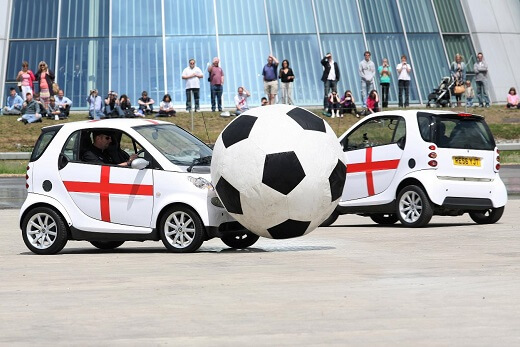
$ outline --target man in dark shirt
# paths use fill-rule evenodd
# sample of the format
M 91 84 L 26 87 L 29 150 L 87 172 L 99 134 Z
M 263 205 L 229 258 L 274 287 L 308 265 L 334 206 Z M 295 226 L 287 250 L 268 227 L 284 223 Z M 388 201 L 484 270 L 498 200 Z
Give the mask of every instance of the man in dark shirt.
M 130 167 L 132 161 L 138 156 L 135 154 L 131 155 L 127 162 L 116 162 L 110 155 L 107 150 L 110 145 L 112 141 L 112 136 L 106 131 L 93 131 L 93 142 L 88 150 L 82 155 L 82 160 L 89 163 L 100 164 L 110 164 L 122 166 L 126 166 Z
M 263 68 L 262 72 L 264 84 L 264 90 L 268 99 L 270 105 L 275 104 L 276 98 L 278 91 L 278 82 L 277 77 L 278 75 L 277 70 L 279 62 L 273 55 L 269 55 L 267 60 L 267 64 Z

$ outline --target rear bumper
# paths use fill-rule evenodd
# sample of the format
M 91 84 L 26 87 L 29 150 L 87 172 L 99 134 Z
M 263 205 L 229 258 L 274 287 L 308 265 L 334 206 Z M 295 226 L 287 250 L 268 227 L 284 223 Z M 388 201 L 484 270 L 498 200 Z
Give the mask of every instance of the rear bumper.
M 474 210 L 483 210 L 493 208 L 493 203 L 490 199 L 484 198 L 477 198 L 455 197 L 446 197 L 442 205 L 445 209 L 452 209 L 469 211 Z

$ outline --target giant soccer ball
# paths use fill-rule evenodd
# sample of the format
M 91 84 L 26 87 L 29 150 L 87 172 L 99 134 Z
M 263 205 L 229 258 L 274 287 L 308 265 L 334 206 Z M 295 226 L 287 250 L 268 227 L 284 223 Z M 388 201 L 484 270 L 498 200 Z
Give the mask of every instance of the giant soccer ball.
M 211 168 L 212 181 L 218 195 L 228 212 L 245 227 L 259 236 L 278 239 L 290 238 L 304 235 L 318 227 L 334 210 L 342 193 L 346 176 L 346 167 L 342 160 L 342 151 L 336 135 L 325 121 L 303 108 L 286 105 L 273 105 L 255 108 L 244 113 L 231 122 L 221 133 L 214 146 Z

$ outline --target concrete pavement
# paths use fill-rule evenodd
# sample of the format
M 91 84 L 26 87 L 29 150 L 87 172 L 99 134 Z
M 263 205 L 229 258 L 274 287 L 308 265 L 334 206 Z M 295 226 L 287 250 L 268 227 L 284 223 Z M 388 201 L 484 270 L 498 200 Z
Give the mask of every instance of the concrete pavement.
M 406 229 L 399 226 L 381 227 L 362 217 L 342 215 L 332 227 L 318 229 L 301 238 L 285 240 L 262 239 L 249 250 L 232 252 L 219 239 L 206 242 L 197 254 L 168 254 L 160 242 L 130 242 L 111 252 L 97 250 L 85 242 L 69 242 L 61 254 L 54 256 L 38 256 L 29 252 L 23 243 L 17 223 L 17 210 L 0 210 L 0 322 L 0 345 L 162 345 L 271 346 L 275 345 L 434 346 L 511 346 L 520 344 L 520 248 L 518 220 L 520 200 L 510 200 L 501 221 L 493 225 L 475 225 L 467 215 L 456 217 L 433 217 L 431 226 L 421 229 Z

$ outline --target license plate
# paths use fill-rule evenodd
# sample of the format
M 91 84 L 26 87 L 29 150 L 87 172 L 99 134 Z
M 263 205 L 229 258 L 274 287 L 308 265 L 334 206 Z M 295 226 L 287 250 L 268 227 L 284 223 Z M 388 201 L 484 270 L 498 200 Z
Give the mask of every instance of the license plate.
M 473 166 L 480 167 L 481 165 L 481 159 L 477 157 L 467 157 L 456 156 L 452 157 L 453 160 L 453 164 L 459 166 Z

